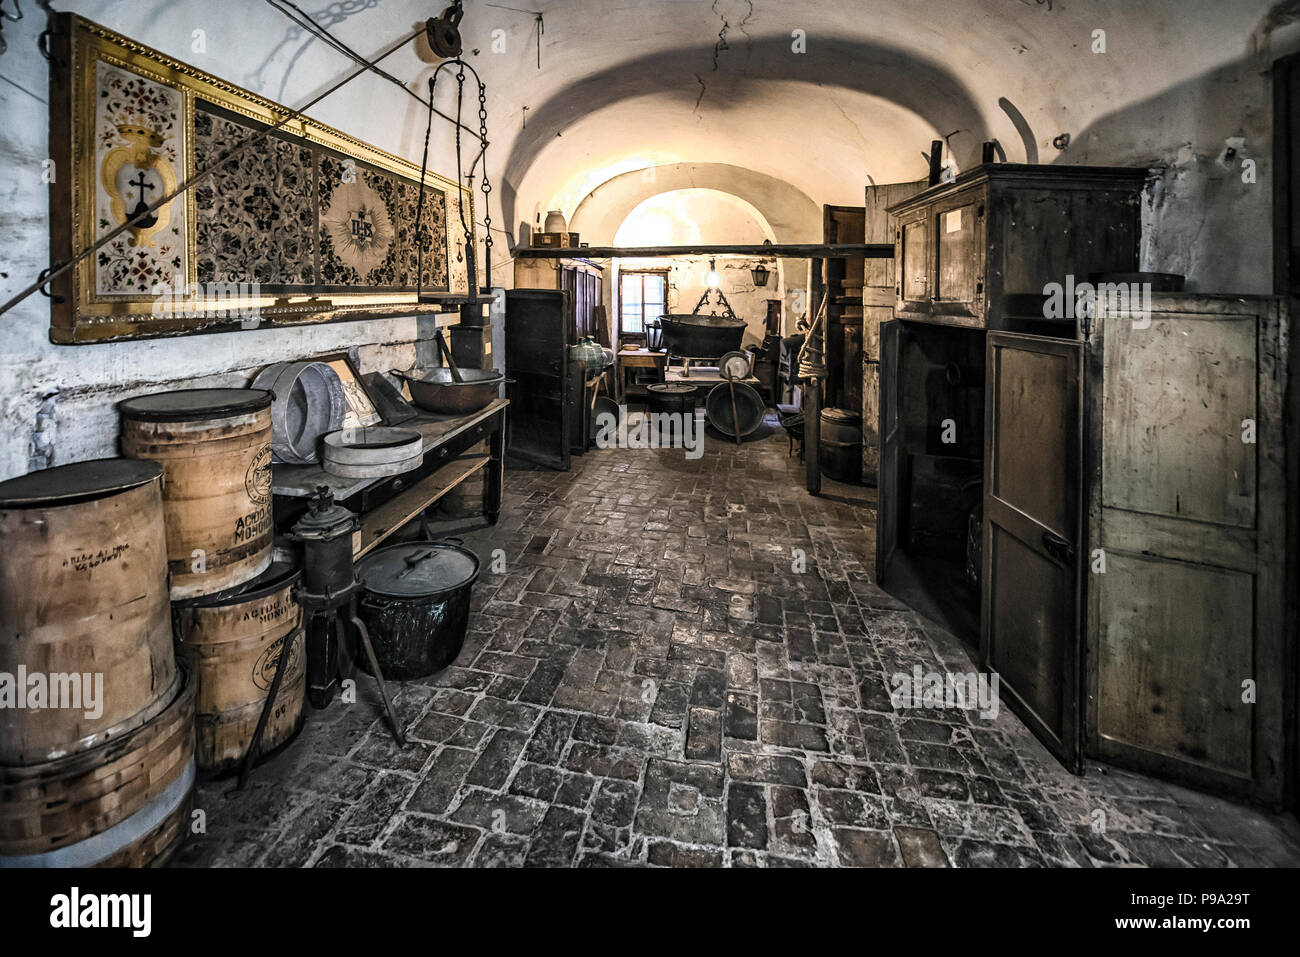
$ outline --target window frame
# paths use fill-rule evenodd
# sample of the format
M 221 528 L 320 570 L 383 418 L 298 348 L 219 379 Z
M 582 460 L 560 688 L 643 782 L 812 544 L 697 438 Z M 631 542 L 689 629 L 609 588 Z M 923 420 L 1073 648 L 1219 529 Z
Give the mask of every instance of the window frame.
M 645 305 L 644 292 L 644 279 L 642 283 L 642 294 L 641 302 L 643 321 L 643 328 L 639 331 L 625 329 L 623 325 L 624 317 L 624 281 L 626 277 L 636 275 L 644 277 L 648 275 L 657 276 L 662 279 L 663 283 L 664 300 L 663 305 L 666 313 L 668 306 L 668 282 L 669 268 L 627 269 L 620 269 L 618 280 L 618 330 L 620 338 L 633 337 L 646 337 L 644 310 Z

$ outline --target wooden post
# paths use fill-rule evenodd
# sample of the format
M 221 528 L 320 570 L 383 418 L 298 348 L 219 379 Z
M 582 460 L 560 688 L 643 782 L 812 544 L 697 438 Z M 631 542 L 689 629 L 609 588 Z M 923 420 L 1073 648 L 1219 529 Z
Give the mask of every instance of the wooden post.
M 819 451 L 820 442 L 821 380 L 809 377 L 805 382 L 805 420 L 804 435 L 806 479 L 807 492 L 819 496 L 821 489 L 820 458 Z
M 939 184 L 942 178 L 942 168 L 943 150 L 944 144 L 942 140 L 936 140 L 931 143 L 929 177 L 929 186 L 934 186 Z

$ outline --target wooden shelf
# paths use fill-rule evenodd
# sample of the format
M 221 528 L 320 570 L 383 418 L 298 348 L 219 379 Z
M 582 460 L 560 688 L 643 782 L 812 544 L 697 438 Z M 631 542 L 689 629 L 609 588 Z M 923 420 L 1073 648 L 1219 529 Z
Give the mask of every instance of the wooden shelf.
M 493 295 L 482 295 L 470 296 L 464 293 L 454 292 L 423 292 L 418 297 L 421 304 L 456 306 L 463 305 L 486 305 L 493 303 Z
M 354 559 L 358 559 L 374 549 L 394 532 L 415 518 L 458 485 L 491 463 L 491 456 L 465 456 L 452 461 L 399 495 L 363 517 L 353 542 Z

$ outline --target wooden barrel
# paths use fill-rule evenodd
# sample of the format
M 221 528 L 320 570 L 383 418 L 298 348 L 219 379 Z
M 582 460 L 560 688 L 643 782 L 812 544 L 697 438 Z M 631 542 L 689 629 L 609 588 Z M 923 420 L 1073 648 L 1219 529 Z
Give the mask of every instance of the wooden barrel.
M 0 483 L 0 766 L 36 765 L 95 747 L 143 725 L 166 707 L 178 689 L 167 591 L 167 552 L 163 529 L 162 470 L 156 463 L 110 458 L 52 468 Z
M 249 749 L 281 655 L 290 654 L 281 684 L 258 751 L 263 756 L 292 739 L 303 724 L 306 672 L 301 609 L 292 593 L 301 576 L 297 566 L 277 562 L 262 576 L 234 593 L 197 600 L 175 607 L 178 652 L 197 676 L 196 729 L 196 757 L 199 770 L 215 774 L 237 769 Z
M 258 389 L 206 389 L 156 393 L 120 402 L 123 453 L 132 458 L 157 460 L 164 468 L 163 490 L 172 600 L 181 600 L 228 590 L 259 576 L 270 565 L 273 533 L 271 494 L 271 393 Z
M 152 721 L 96 747 L 37 765 L 22 767 L 0 767 L 0 867 L 139 866 L 159 862 L 177 848 L 189 829 L 189 811 L 196 775 L 194 760 L 194 714 L 195 682 L 180 668 L 181 688 Z

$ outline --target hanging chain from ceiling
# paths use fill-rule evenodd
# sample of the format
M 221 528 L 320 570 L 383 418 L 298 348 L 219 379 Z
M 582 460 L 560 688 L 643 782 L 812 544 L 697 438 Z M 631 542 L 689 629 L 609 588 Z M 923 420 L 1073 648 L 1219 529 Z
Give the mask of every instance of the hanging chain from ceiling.
M 474 68 L 460 58 L 441 63 L 429 79 L 429 114 L 423 148 L 416 225 L 417 259 L 417 302 L 423 287 L 423 252 L 426 244 L 421 229 L 424 213 L 429 146 L 437 80 L 443 68 L 456 66 L 457 104 L 455 123 L 455 145 L 457 164 L 457 187 L 463 182 L 472 195 L 474 172 L 481 160 L 483 167 L 481 189 L 484 197 L 485 245 L 484 288 L 491 289 L 492 249 L 494 242 L 491 234 L 490 195 L 493 189 L 489 178 L 486 153 L 488 148 L 486 86 Z M 465 128 L 461 121 L 467 72 L 472 73 L 478 86 L 480 148 L 468 174 L 464 174 L 461 131 Z M 467 219 L 464 198 L 458 195 L 457 204 L 465 241 L 465 253 L 467 265 L 467 295 L 472 300 L 479 291 L 476 269 L 474 236 L 472 220 Z

